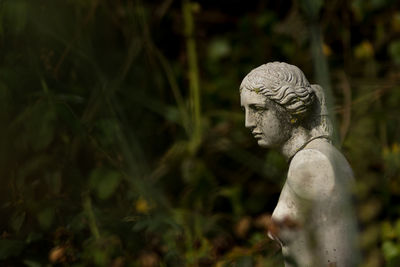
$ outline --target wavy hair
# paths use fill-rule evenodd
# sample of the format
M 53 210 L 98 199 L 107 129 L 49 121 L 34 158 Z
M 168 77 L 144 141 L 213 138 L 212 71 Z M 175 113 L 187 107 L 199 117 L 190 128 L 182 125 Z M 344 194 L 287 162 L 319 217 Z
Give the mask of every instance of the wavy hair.
M 272 101 L 283 107 L 295 119 L 294 122 L 305 119 L 307 114 L 311 112 L 308 122 L 312 135 L 317 136 L 325 136 L 331 138 L 333 134 L 333 127 L 329 117 L 324 91 L 319 85 L 310 85 L 303 72 L 298 67 L 282 62 L 272 62 L 260 66 L 252 70 L 243 80 L 240 86 L 240 91 L 246 89 L 263 95 Z
M 301 70 L 296 66 L 281 62 L 272 62 L 260 66 L 252 70 L 243 80 L 240 86 L 240 90 L 245 89 L 259 93 L 265 96 L 269 99 L 284 107 L 293 117 L 300 118 L 305 115 L 314 101 L 315 95 L 310 84 Z

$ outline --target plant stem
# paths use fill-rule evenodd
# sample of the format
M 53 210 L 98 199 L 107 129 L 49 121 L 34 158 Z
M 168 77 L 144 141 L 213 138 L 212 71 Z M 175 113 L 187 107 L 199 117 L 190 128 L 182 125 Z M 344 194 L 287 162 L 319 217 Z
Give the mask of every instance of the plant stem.
M 184 100 L 179 90 L 178 84 L 175 78 L 174 74 L 170 65 L 168 61 L 156 47 L 153 47 L 154 51 L 160 62 L 163 69 L 164 69 L 166 76 L 171 88 L 175 98 L 180 115 L 182 123 L 183 126 L 187 134 L 190 135 L 190 129 L 189 131 L 190 125 L 189 127 L 190 119 L 187 110 L 184 103 Z
M 83 207 L 86 214 L 88 220 L 89 228 L 92 234 L 95 238 L 96 240 L 100 239 L 100 233 L 97 225 L 95 216 L 93 211 L 91 199 L 89 195 L 87 194 L 86 193 L 83 197 Z
M 190 97 L 190 102 L 192 114 L 192 121 L 193 125 L 192 127 L 191 146 L 190 148 L 192 152 L 196 152 L 197 148 L 201 141 L 202 136 L 201 121 L 201 103 L 199 77 L 198 66 L 198 62 L 196 48 L 196 43 L 194 37 L 194 21 L 192 12 L 193 8 L 192 3 L 188 0 L 183 0 L 182 10 L 184 22 L 184 31 L 186 38 L 186 42 L 188 62 L 189 67 L 188 72 L 189 79 Z
M 323 39 L 319 23 L 319 14 L 323 5 L 323 0 L 314 1 L 316 0 L 302 0 L 301 2 L 303 9 L 304 14 L 308 22 L 309 26 L 310 40 L 311 44 L 310 44 L 312 59 L 314 67 L 315 74 L 317 82 L 321 85 L 325 93 L 329 116 L 332 123 L 333 129 L 333 141 L 335 145 L 340 145 L 337 130 L 335 117 L 333 113 L 333 105 L 334 101 L 331 86 L 330 76 L 328 64 L 327 60 L 324 54 L 322 49 Z

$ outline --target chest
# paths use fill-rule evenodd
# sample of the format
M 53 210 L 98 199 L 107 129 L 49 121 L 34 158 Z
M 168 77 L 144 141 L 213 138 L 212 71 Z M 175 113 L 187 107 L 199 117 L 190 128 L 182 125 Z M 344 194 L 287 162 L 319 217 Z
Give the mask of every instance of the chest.
M 286 182 L 281 192 L 278 203 L 273 212 L 272 217 L 273 221 L 280 222 L 286 220 L 297 221 L 302 220 L 301 208 L 302 202 L 295 194 L 288 185 Z

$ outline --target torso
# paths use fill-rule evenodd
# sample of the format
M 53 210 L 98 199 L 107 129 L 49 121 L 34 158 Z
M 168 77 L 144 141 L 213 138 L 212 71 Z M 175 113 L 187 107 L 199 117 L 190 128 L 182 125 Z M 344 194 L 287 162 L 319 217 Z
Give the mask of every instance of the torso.
M 271 218 L 277 222 L 289 221 L 296 222 L 300 227 L 291 227 L 283 225 L 280 232 L 274 238 L 281 244 L 286 266 L 291 266 L 291 260 L 295 260 L 298 266 L 316 266 L 335 263 L 339 266 L 352 266 L 349 251 L 351 251 L 355 226 L 354 220 L 350 206 L 350 196 L 349 189 L 353 181 L 351 168 L 341 153 L 325 139 L 315 139 L 309 143 L 293 157 L 288 170 L 288 177 L 284 185 L 277 205 Z M 315 245 L 313 241 L 320 243 Z

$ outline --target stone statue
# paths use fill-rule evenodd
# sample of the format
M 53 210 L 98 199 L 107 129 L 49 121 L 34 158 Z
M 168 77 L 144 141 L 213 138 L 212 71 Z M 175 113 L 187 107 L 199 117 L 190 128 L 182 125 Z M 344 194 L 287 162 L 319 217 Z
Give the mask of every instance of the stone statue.
M 245 112 L 245 127 L 249 128 L 260 146 L 268 148 L 276 148 L 285 156 L 289 164 L 288 174 L 277 205 L 271 218 L 273 224 L 270 228 L 268 236 L 280 244 L 284 258 L 286 266 L 356 266 L 359 259 L 356 241 L 356 222 L 351 203 L 351 188 L 354 181 L 351 168 L 342 154 L 331 143 L 332 127 L 329 120 L 323 91 L 320 86 L 310 84 L 301 70 L 295 66 L 285 63 L 273 62 L 262 65 L 253 70 L 243 79 L 240 88 L 241 105 Z

